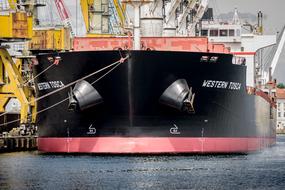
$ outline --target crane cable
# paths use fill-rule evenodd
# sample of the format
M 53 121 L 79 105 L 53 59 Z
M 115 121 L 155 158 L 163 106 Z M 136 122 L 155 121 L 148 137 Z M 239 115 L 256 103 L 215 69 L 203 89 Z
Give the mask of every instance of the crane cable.
M 127 57 L 121 57 L 120 60 L 117 61 L 107 66 L 92 73 L 83 77 L 68 84 L 64 86 L 63 87 L 46 94 L 37 98 L 34 100 L 29 102 L 29 103 L 36 102 L 55 93 L 65 89 L 66 88 L 71 86 L 74 84 L 101 72 L 113 66 L 115 66 L 107 72 L 92 83 L 93 84 L 94 84 L 100 80 L 116 68 L 123 63 L 129 58 L 129 55 L 125 56 Z M 30 116 L 41 113 L 50 109 L 64 102 L 70 98 L 68 97 L 52 105 L 37 112 L 33 113 L 28 116 Z M 1 124 L 0 123 L 0 127 L 5 125 L 20 121 L 22 119 L 18 119 L 11 121 Z M 4 113 L 0 115 L 1 116 L 6 114 L 6 112 L 4 112 Z
M 98 70 L 83 77 L 68 84 L 60 88 L 48 93 L 44 95 L 34 99 L 35 100 L 33 100 L 28 103 L 33 103 L 45 98 L 51 95 L 55 94 L 55 93 L 65 89 L 85 79 L 90 77 L 103 71 L 115 65 L 123 63 L 126 59 L 128 59 L 129 56 L 125 56 L 127 57 L 122 58 L 119 60 L 103 68 Z
M 35 76 L 30 79 L 22 84 L 22 86 L 24 86 L 28 84 L 30 82 L 34 80 L 41 75 L 50 69 L 52 66 L 57 65 L 58 65 L 59 61 L 57 58 L 54 62 L 55 63 L 53 63 L 50 65 L 45 69 L 39 73 Z M 0 117 L 5 115 L 9 113 L 8 112 L 4 112 L 0 114 Z

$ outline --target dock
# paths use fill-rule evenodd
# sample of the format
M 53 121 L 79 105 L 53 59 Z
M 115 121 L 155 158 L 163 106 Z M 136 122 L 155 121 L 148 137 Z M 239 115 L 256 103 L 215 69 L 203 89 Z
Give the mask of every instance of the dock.
M 10 152 L 21 151 L 25 151 L 36 150 L 37 148 L 37 136 L 15 136 L 11 137 L 0 137 L 0 153 L 3 152 Z

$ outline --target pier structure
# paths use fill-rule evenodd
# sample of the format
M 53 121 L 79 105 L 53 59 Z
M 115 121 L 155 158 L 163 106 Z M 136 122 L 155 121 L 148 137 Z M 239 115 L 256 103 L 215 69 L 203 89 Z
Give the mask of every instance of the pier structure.
M 3 152 L 10 152 L 19 151 L 36 150 L 37 148 L 37 137 L 35 136 L 15 136 L 11 137 L 0 137 L 0 153 Z

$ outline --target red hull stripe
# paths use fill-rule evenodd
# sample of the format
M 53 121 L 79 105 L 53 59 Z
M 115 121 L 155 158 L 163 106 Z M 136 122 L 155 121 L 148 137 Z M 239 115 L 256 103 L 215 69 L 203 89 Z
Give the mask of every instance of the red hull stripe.
M 275 144 L 276 140 L 275 138 L 197 138 L 183 137 L 179 138 L 163 137 L 139 137 L 135 138 L 129 137 L 105 137 L 83 138 L 79 138 L 38 138 L 38 145 L 39 151 L 47 152 L 76 153 L 240 153 L 256 151 L 269 146 Z

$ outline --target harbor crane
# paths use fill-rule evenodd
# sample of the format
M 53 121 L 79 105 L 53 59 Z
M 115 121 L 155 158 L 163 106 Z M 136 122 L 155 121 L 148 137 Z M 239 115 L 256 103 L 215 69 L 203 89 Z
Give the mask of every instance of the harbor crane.
M 0 23 L 1 27 L 0 34 L 0 120 L 1 118 L 0 128 L 4 126 L 22 127 L 24 131 L 34 125 L 36 118 L 36 112 L 35 93 L 31 84 L 27 82 L 28 78 L 25 74 L 24 68 L 27 67 L 27 62 L 20 60 L 16 61 L 12 58 L 7 50 L 7 45 L 3 45 L 3 43 L 18 42 L 29 40 L 32 38 L 33 17 L 29 12 L 19 9 L 20 4 L 15 0 L 10 0 L 5 13 L 0 15 Z M 18 114 L 20 118 L 10 121 L 12 120 L 7 119 L 10 114 Z

